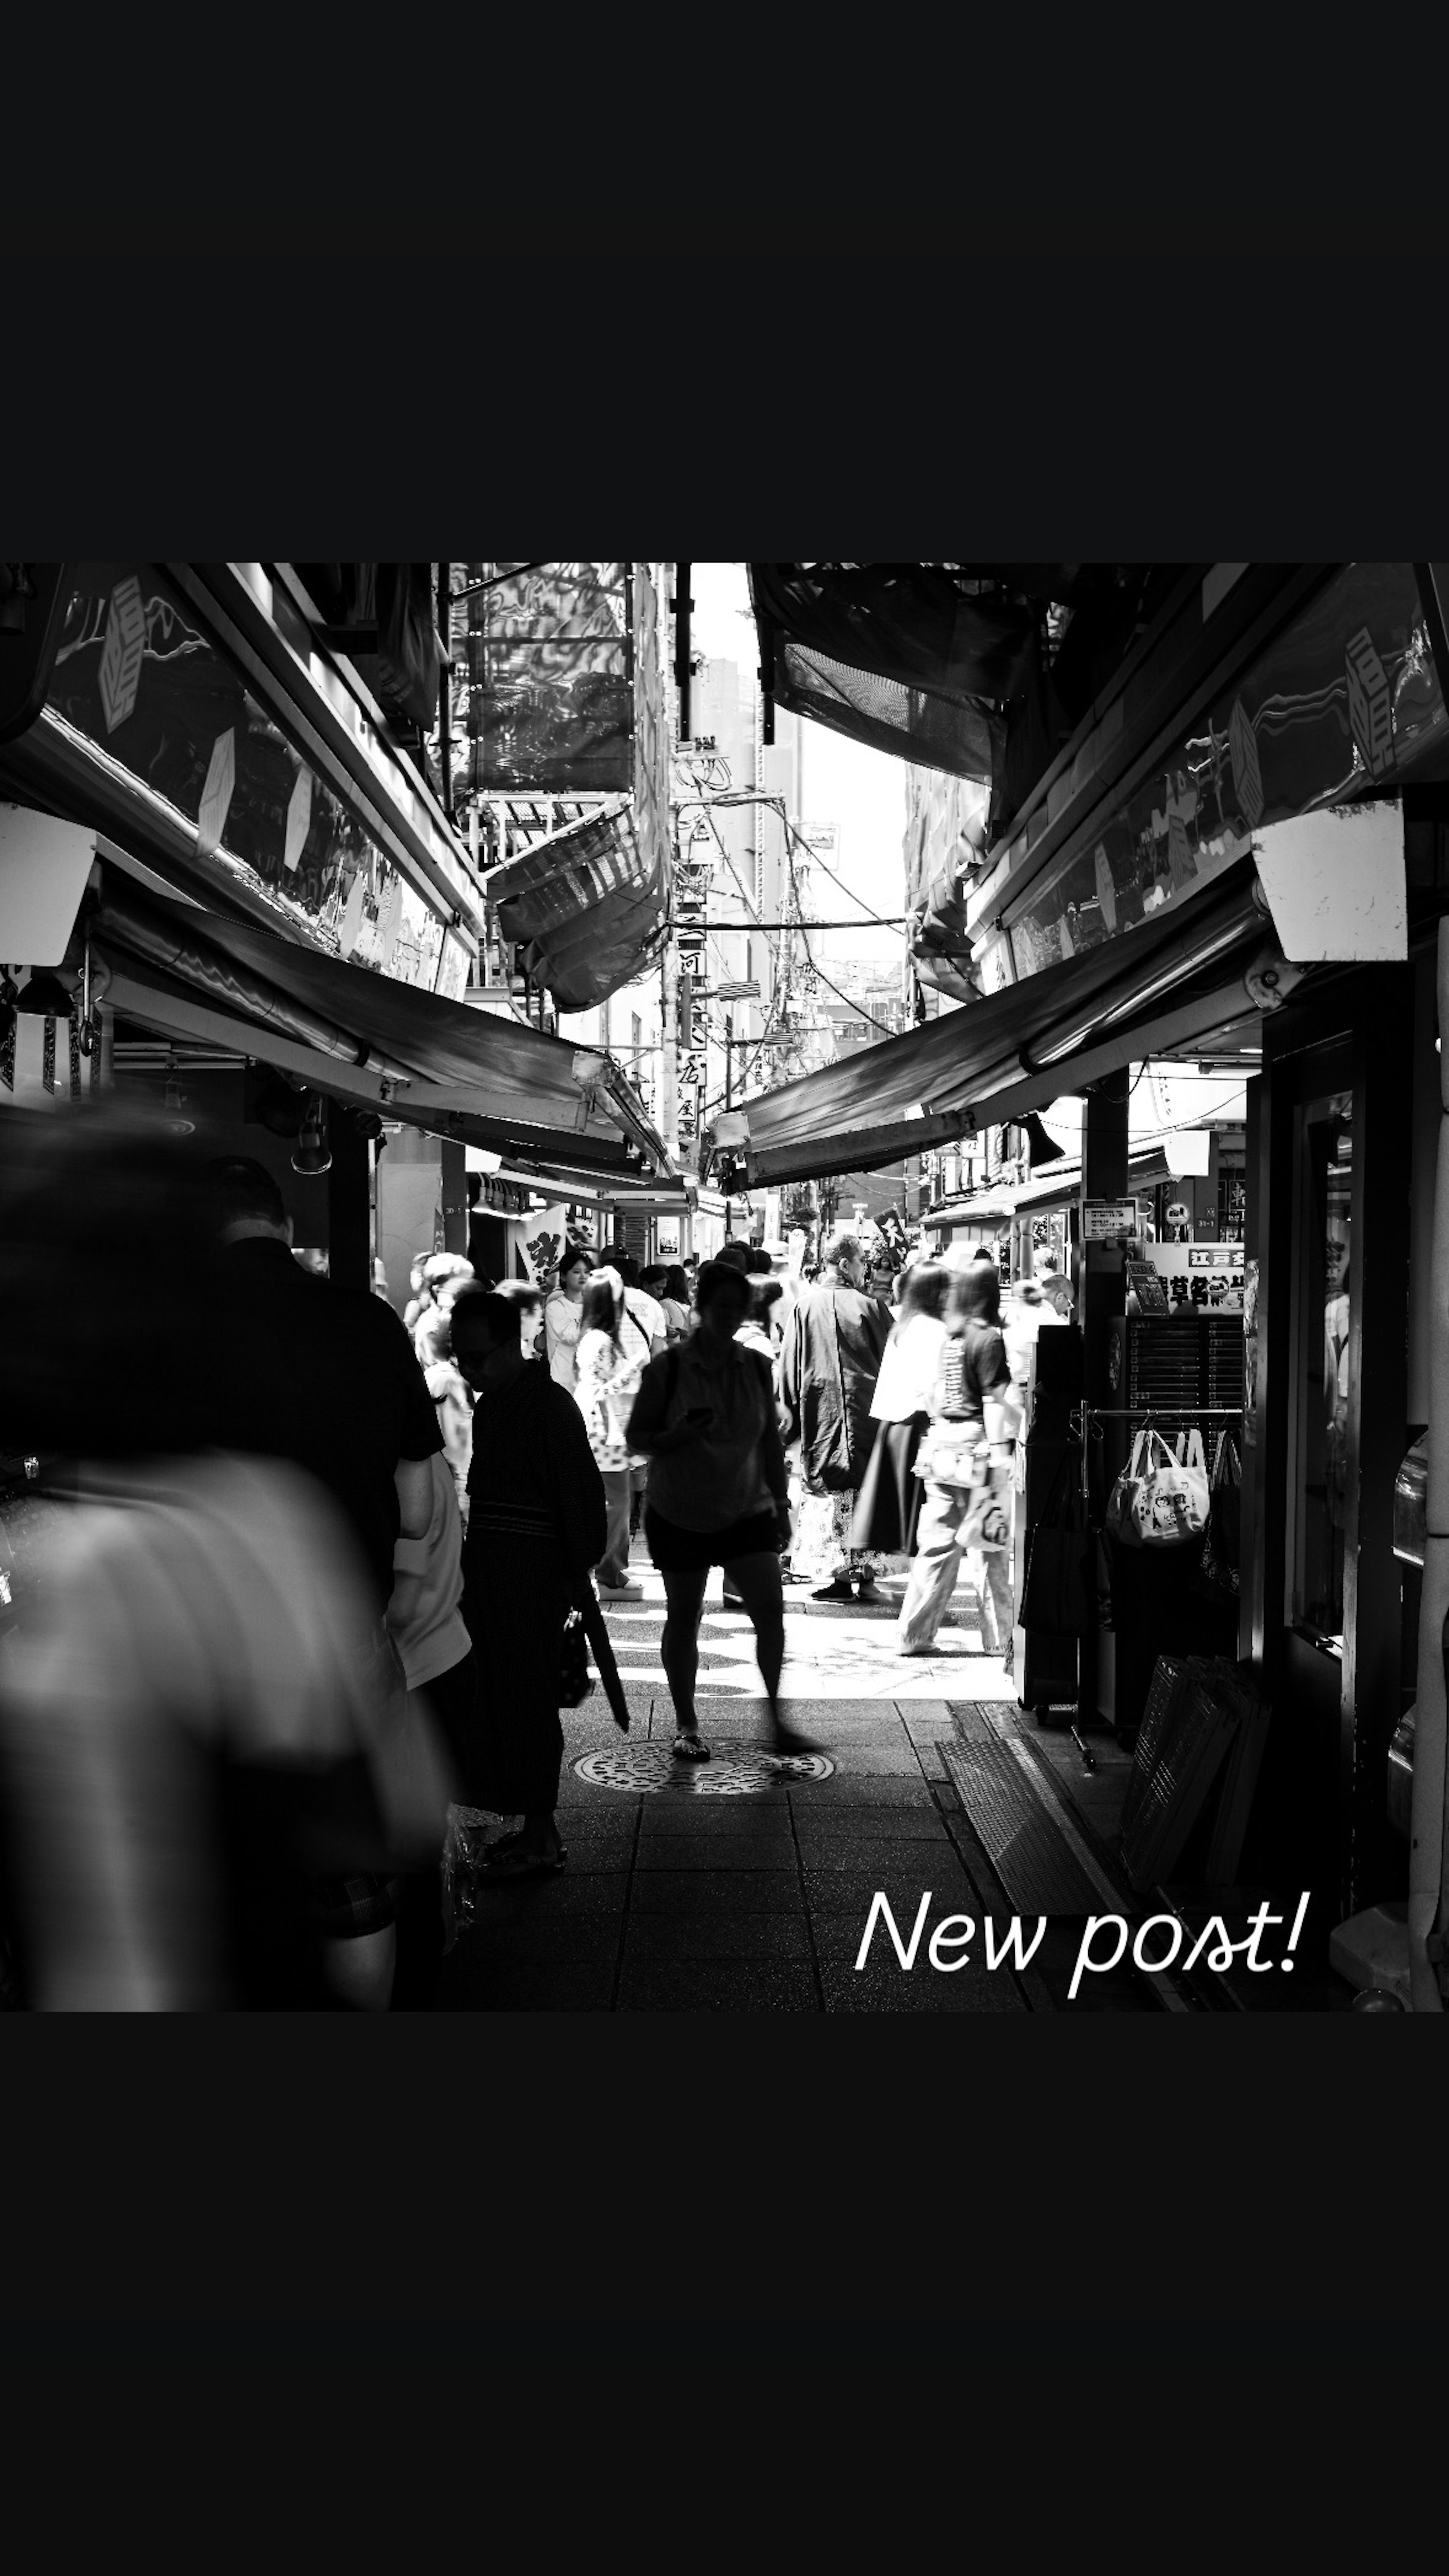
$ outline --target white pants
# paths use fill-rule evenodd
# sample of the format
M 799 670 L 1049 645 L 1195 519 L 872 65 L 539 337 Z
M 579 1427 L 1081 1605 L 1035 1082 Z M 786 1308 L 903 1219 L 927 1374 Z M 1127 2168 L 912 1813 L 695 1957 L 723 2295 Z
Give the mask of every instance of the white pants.
M 902 1648 L 916 1649 L 932 1643 L 954 1592 L 963 1552 L 956 1540 L 973 1498 L 969 1491 L 926 1480 L 917 1530 L 917 1548 L 901 1610 L 897 1637 Z M 994 1654 L 1004 1653 L 1013 1625 L 1010 1572 L 1010 1546 L 998 1551 L 969 1550 L 968 1557 L 978 1593 L 987 1650 Z

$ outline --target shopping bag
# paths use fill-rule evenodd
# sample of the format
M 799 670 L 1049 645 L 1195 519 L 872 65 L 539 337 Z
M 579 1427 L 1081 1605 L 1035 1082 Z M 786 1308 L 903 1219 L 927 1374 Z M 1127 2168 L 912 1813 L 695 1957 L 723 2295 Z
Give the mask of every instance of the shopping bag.
M 1241 1468 L 1235 1445 L 1226 1432 L 1219 1437 L 1214 1459 L 1210 1489 L 1210 1509 L 1198 1588 L 1220 1601 L 1236 1597 L 1240 1590 L 1238 1555 Z
M 1193 1544 L 1203 1536 L 1209 1513 L 1209 1486 L 1199 1433 L 1192 1433 L 1186 1460 L 1179 1465 L 1163 1436 L 1148 1428 L 1137 1433 L 1129 1463 L 1115 1483 L 1107 1507 L 1106 1526 L 1118 1543 L 1126 1547 L 1173 1548 Z
M 980 1425 L 968 1422 L 933 1421 L 924 1434 L 912 1471 L 917 1476 L 956 1490 L 973 1487 L 986 1482 L 986 1445 Z
M 1009 1548 L 1011 1537 L 1010 1449 L 1004 1443 L 999 1450 L 982 1452 L 977 1461 L 982 1470 L 970 1487 L 967 1514 L 956 1537 L 962 1550 L 978 1550 L 989 1554 Z

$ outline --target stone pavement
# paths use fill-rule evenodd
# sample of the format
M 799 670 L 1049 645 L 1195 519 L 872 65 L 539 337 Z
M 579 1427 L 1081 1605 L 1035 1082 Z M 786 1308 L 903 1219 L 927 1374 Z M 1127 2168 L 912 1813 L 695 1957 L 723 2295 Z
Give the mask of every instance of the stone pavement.
M 477 1888 L 474 1913 L 444 1965 L 443 2010 L 1015 2011 L 1053 2007 L 1038 1977 L 983 1965 L 982 1911 L 1002 1921 L 1013 1910 L 974 1842 L 939 1749 L 954 1729 L 948 1702 L 1010 1697 L 1000 1662 L 986 1654 L 964 1579 L 932 1659 L 898 1659 L 894 1649 L 895 1611 L 904 1579 L 882 1585 L 888 1606 L 815 1604 L 804 1589 L 787 1588 L 787 1656 L 782 1697 L 789 1719 L 825 1745 L 833 1772 L 820 1780 L 765 1772 L 745 1794 L 725 1790 L 731 1759 L 751 1752 L 762 1713 L 748 1619 L 721 1607 L 719 1574 L 712 1575 L 701 1634 L 700 1723 L 716 1757 L 707 1765 L 664 1764 L 665 1786 L 619 1789 L 579 1777 L 579 1760 L 671 1745 L 675 1730 L 658 1654 L 663 1588 L 637 1546 L 632 1574 L 646 1597 L 607 1613 L 632 1715 L 628 1738 L 615 1727 L 600 1690 L 563 1720 L 566 1746 L 559 1819 L 569 1861 L 558 1875 Z M 927 1890 L 930 1905 L 914 1968 L 902 1971 L 884 1925 L 877 1927 L 866 1968 L 854 1964 L 875 1893 L 883 1892 L 907 1941 Z M 932 1969 L 926 1953 L 931 1932 L 945 1914 L 969 1915 L 978 1927 L 964 1968 Z

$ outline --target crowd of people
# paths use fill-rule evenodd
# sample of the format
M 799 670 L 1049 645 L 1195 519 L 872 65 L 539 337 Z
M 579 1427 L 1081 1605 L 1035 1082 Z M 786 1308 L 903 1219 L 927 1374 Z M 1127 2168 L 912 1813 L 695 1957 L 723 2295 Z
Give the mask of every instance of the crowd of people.
M 654 1268 L 569 1245 L 552 1282 L 483 1280 L 461 1255 L 420 1254 L 401 1319 L 385 1294 L 345 1291 L 297 1259 L 277 1182 L 247 1157 L 199 1164 L 185 1145 L 107 1113 L 11 1162 L 0 1212 L 0 1277 L 10 1329 L 0 1355 L 0 1409 L 10 1440 L 43 1452 L 56 1538 L 0 1684 L 0 1926 L 37 2008 L 429 2008 L 451 1935 L 446 1849 L 451 1806 L 519 1820 L 481 1852 L 482 1882 L 556 1872 L 568 1858 L 558 1828 L 562 1638 L 573 1610 L 641 1598 L 629 1564 L 639 1535 L 666 1595 L 662 1651 L 681 1763 L 709 1760 L 696 1701 L 699 1627 L 711 1568 L 752 1625 L 771 1752 L 817 1750 L 781 1713 L 786 1582 L 825 1602 L 878 1601 L 882 1573 L 906 1571 L 899 1651 L 929 1652 L 966 1555 L 975 1563 L 988 1646 L 1010 1640 L 1008 1473 L 1027 1342 L 1071 1300 L 1060 1278 L 1015 1297 L 1003 1330 L 998 1272 L 989 1259 L 888 1265 L 843 1234 L 807 1280 L 755 1245 Z

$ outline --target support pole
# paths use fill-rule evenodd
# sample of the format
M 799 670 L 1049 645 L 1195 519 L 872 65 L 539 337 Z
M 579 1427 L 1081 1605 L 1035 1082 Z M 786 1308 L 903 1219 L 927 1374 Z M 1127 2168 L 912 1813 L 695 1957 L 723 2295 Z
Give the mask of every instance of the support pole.
M 1408 1946 L 1412 2010 L 1443 2013 L 1441 1963 L 1446 1921 L 1443 1862 L 1446 1837 L 1446 1624 L 1449 1620 L 1449 1056 L 1440 1050 L 1441 1113 L 1434 1199 L 1426 1499 L 1426 1532 L 1418 1637 L 1418 1678 L 1412 1786 L 1408 1913 Z M 1437 974 L 1438 1026 L 1449 1035 L 1449 919 L 1439 920 Z

